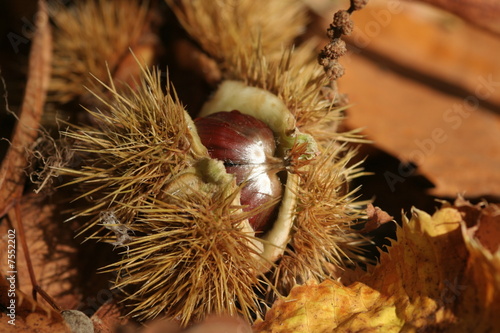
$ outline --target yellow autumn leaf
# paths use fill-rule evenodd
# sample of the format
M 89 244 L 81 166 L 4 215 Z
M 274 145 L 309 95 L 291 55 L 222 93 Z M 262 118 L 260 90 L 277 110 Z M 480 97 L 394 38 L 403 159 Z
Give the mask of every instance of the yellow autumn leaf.
M 412 209 L 410 221 L 406 217 L 397 231 L 397 241 L 393 241 L 387 252 L 382 253 L 379 264 L 371 268 L 356 282 L 348 286 L 336 281 L 325 281 L 318 284 L 312 282 L 293 288 L 288 297 L 278 300 L 267 314 L 264 321 L 255 322 L 254 328 L 256 332 L 413 332 L 421 331 L 458 332 L 492 332 L 500 326 L 500 254 L 499 246 L 500 210 L 497 206 L 478 207 L 457 200 L 456 207 L 446 204 L 432 216 L 417 209 Z
M 403 323 L 397 318 L 394 306 L 391 306 L 389 301 L 381 296 L 379 292 L 361 283 L 355 283 L 349 287 L 345 287 L 339 282 L 328 280 L 318 284 L 311 281 L 304 285 L 294 287 L 291 291 L 289 296 L 276 302 L 266 316 L 266 320 L 254 324 L 254 332 L 313 332 L 318 333 L 334 332 L 336 328 L 353 329 L 361 325 L 367 333 L 369 328 L 374 329 L 383 325 L 387 328 L 391 327 L 394 329 L 384 330 L 386 332 L 397 332 Z

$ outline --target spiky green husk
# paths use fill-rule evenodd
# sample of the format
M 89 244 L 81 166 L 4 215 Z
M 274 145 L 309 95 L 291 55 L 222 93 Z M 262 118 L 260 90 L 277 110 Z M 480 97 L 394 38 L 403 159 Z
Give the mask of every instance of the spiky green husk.
M 278 289 L 283 293 L 287 293 L 294 285 L 303 283 L 311 279 L 321 281 L 334 275 L 337 270 L 364 260 L 362 246 L 367 244 L 367 240 L 352 228 L 363 217 L 360 208 L 360 203 L 355 203 L 354 192 L 348 191 L 348 183 L 354 178 L 362 174 L 360 165 L 349 165 L 349 161 L 355 155 L 355 151 L 349 150 L 344 145 L 338 146 L 332 144 L 331 149 L 324 150 L 320 156 L 300 171 L 300 182 L 297 195 L 298 201 L 295 213 L 291 239 L 283 256 L 276 268 L 272 273 L 272 279 Z
M 227 25 L 208 28 L 202 36 L 188 29 L 200 43 L 219 63 L 225 79 L 233 79 L 268 91 L 279 97 L 294 116 L 300 132 L 312 135 L 318 144 L 319 155 L 304 159 L 302 146 L 298 143 L 287 153 L 288 171 L 299 176 L 297 207 L 291 212 L 293 226 L 289 244 L 282 257 L 271 269 L 271 282 L 256 273 L 262 270 L 255 238 L 240 224 L 246 217 L 239 207 L 238 190 L 232 177 L 224 173 L 208 156 L 197 140 L 194 126 L 172 91 L 168 90 L 165 98 L 161 89 L 159 74 L 146 74 L 144 82 L 126 94 L 117 91 L 114 86 L 109 86 L 108 98 L 100 97 L 104 110 L 92 112 L 101 128 L 79 128 L 65 134 L 76 141 L 84 162 L 78 170 L 64 170 L 77 178 L 72 183 L 80 184 L 83 190 L 81 198 L 88 198 L 91 204 L 77 215 L 89 219 L 84 230 L 93 229 L 92 237 L 112 241 L 125 230 L 127 243 L 113 242 L 126 248 L 122 260 L 108 268 L 117 271 L 116 286 L 127 294 L 126 300 L 133 314 L 143 319 L 154 317 L 164 312 L 169 316 L 178 318 L 185 324 L 211 313 L 241 313 L 250 320 L 252 313 L 261 315 L 260 299 L 256 289 L 267 287 L 285 292 L 295 283 L 312 278 L 323 279 L 331 276 L 333 266 L 337 267 L 358 258 L 358 248 L 363 239 L 350 228 L 360 214 L 346 183 L 361 172 L 356 166 L 348 167 L 348 162 L 354 153 L 346 149 L 342 142 L 356 140 L 355 135 L 335 133 L 342 114 L 321 92 L 329 83 L 315 62 L 312 44 L 306 44 L 292 53 L 291 49 L 276 57 L 276 45 L 270 47 L 252 36 L 246 41 L 236 25 L 241 24 L 226 7 Z M 112 222 L 126 227 L 120 231 L 102 217 L 101 212 L 113 213 Z M 185 17 L 196 17 L 195 9 L 190 6 Z M 194 23 L 184 17 L 185 25 Z M 198 23 L 203 27 L 209 23 L 202 21 Z
M 223 78 L 241 81 L 248 85 L 264 89 L 276 95 L 283 101 L 295 118 L 297 127 L 301 132 L 312 135 L 318 146 L 319 154 L 317 158 L 305 160 L 299 158 L 301 147 L 296 147 L 289 152 L 290 172 L 300 174 L 297 208 L 294 213 L 295 219 L 289 246 L 272 274 L 275 287 L 285 293 L 297 282 L 304 282 L 310 278 L 323 279 L 329 277 L 335 270 L 331 267 L 341 268 L 363 259 L 361 247 L 369 242 L 352 228 L 362 216 L 361 204 L 354 201 L 355 192 L 347 190 L 350 180 L 363 174 L 358 164 L 349 166 L 349 162 L 356 152 L 349 149 L 344 143 L 363 141 L 355 132 L 342 133 L 337 131 L 339 125 L 343 118 L 342 108 L 334 107 L 334 101 L 325 97 L 324 91 L 332 89 L 331 82 L 325 77 L 323 69 L 317 65 L 314 49 L 315 45 L 314 41 L 303 44 L 297 48 L 290 48 L 281 53 L 281 57 L 277 57 L 275 53 L 269 55 L 258 39 L 244 45 L 253 49 L 239 48 L 240 51 L 224 53 L 219 60 L 223 65 Z M 205 50 L 210 53 L 216 46 L 212 45 Z M 237 26 L 234 21 L 226 24 Z M 219 47 L 224 43 L 218 40 Z
M 239 208 L 232 205 L 232 197 L 223 191 L 218 191 L 210 195 L 199 191 L 193 191 L 188 197 L 182 198 L 175 195 L 170 195 L 162 201 L 154 200 L 144 202 L 137 210 L 140 217 L 134 222 L 134 228 L 145 234 L 126 245 L 131 248 L 119 263 L 112 265 L 119 268 L 115 287 L 127 290 L 131 285 L 138 287 L 136 291 L 128 295 L 127 300 L 131 302 L 131 314 L 136 315 L 143 319 L 153 318 L 166 311 L 168 316 L 179 320 L 184 324 L 201 319 L 207 314 L 242 314 L 249 319 L 253 313 L 260 313 L 260 304 L 254 288 L 258 288 L 261 283 L 255 272 L 257 264 L 254 256 L 259 255 L 257 249 L 251 246 L 253 236 L 242 231 L 238 225 L 243 217 Z
M 113 86 L 107 88 L 112 98 L 99 97 L 105 109 L 100 112 L 90 111 L 100 128 L 76 128 L 63 134 L 76 142 L 75 150 L 83 160 L 79 170 L 65 169 L 59 170 L 76 178 L 69 184 L 79 184 L 83 194 L 77 199 L 84 198 L 91 203 L 74 217 L 86 217 L 89 221 L 81 231 L 94 230 L 91 238 L 104 239 L 126 248 L 122 260 L 107 268 L 117 272 L 116 286 L 127 294 L 125 300 L 131 308 L 131 314 L 142 319 L 152 318 L 161 313 L 180 319 L 183 324 L 202 318 L 208 313 L 240 313 L 250 319 L 252 313 L 260 313 L 260 305 L 256 290 L 261 284 L 257 273 L 261 264 L 257 259 L 260 254 L 253 232 L 248 232 L 242 224 L 249 214 L 243 214 L 239 202 L 239 190 L 232 176 L 225 173 L 222 164 L 209 159 L 205 149 L 193 135 L 194 125 L 172 91 L 168 89 L 165 97 L 162 91 L 159 72 L 145 72 L 144 80 L 137 90 L 131 90 L 124 96 Z
M 78 177 L 69 184 L 78 183 L 86 188 L 83 195 L 79 198 L 99 195 L 99 199 L 93 201 L 93 205 L 78 215 L 94 216 L 103 210 L 112 210 L 119 219 L 133 220 L 134 216 L 129 211 L 129 207 L 137 206 L 148 195 L 156 196 L 160 193 L 168 180 L 191 165 L 198 155 L 202 154 L 191 149 L 192 141 L 186 120 L 185 112 L 179 102 L 170 94 L 165 97 L 160 84 L 160 73 L 145 78 L 139 90 L 135 91 L 130 89 L 126 98 L 118 92 L 114 86 L 107 87 L 112 96 L 109 100 L 97 94 L 105 109 L 100 111 L 87 110 L 96 120 L 100 128 L 77 128 L 63 135 L 76 141 L 74 150 L 80 154 L 84 162 L 79 170 L 62 170 Z M 97 215 L 88 226 L 98 224 Z
M 52 76 L 49 88 L 49 98 L 54 101 L 64 103 L 86 93 L 85 86 L 89 86 L 93 83 L 90 79 L 89 73 L 106 82 L 108 78 L 106 65 L 114 73 L 123 57 L 129 54 L 129 48 L 137 43 L 138 39 L 145 28 L 148 7 L 146 3 L 142 4 L 135 0 L 118 1 L 106 0 L 87 0 L 79 1 L 72 7 L 51 7 L 51 16 L 54 23 L 54 42 Z

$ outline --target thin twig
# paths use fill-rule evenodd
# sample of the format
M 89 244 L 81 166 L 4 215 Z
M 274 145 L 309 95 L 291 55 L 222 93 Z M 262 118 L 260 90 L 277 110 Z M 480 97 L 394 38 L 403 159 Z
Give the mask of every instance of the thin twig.
M 21 195 L 24 185 L 26 176 L 24 170 L 27 164 L 27 159 L 25 153 L 25 148 L 31 146 L 37 136 L 46 96 L 50 75 L 52 48 L 50 26 L 49 26 L 46 2 L 42 0 L 39 0 L 38 4 L 37 23 L 37 29 L 34 36 L 29 60 L 28 77 L 24 96 L 20 114 L 13 136 L 12 143 L 0 167 L 0 211 L 4 216 L 12 205 L 13 198 L 17 198 Z
M 24 254 L 28 269 L 30 280 L 32 284 L 33 288 L 32 295 L 34 300 L 38 299 L 37 298 L 36 289 L 37 283 L 33 268 L 29 251 L 26 240 L 26 236 L 23 223 L 22 224 L 21 209 L 21 198 L 13 199 L 15 203 L 14 202 L 14 207 L 16 219 L 17 227 L 21 244 Z
M 33 298 L 36 302 L 37 298 L 37 293 L 39 293 L 45 301 L 57 311 L 61 312 L 61 309 L 56 303 L 52 297 L 40 287 L 37 281 L 35 273 L 33 267 L 29 250 L 26 239 L 26 234 L 24 229 L 24 225 L 22 221 L 21 198 L 16 198 L 13 200 L 14 206 L 15 216 L 19 238 L 24 254 L 28 270 L 31 283 L 33 288 L 32 293 Z

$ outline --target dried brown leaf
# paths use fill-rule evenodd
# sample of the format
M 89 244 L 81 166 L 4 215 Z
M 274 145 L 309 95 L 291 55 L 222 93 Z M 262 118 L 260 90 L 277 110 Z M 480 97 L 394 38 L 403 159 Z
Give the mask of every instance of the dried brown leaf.
M 54 298 L 59 307 L 66 308 L 72 308 L 81 301 L 82 296 L 74 284 L 77 279 L 78 271 L 74 263 L 78 261 L 78 243 L 73 236 L 74 231 L 69 224 L 62 224 L 63 219 L 58 212 L 58 206 L 45 200 L 39 195 L 32 194 L 23 196 L 21 204 L 21 218 L 25 231 L 25 236 L 28 247 L 34 273 L 38 283 L 44 291 Z M 24 255 L 24 249 L 21 249 L 21 240 L 18 229 L 15 223 L 10 223 L 15 218 L 15 214 L 9 214 L 10 219 L 0 224 L 0 235 L 7 235 L 10 230 L 15 230 L 17 247 L 16 255 L 17 285 L 21 290 L 30 291 L 32 286 L 28 273 L 28 269 Z M 0 263 L 7 263 L 7 251 L 0 250 Z M 8 240 L 5 236 L 0 241 L 0 249 L 8 249 Z
M 465 219 L 469 219 L 467 232 L 470 237 L 475 239 L 486 249 L 492 254 L 495 254 L 500 248 L 500 205 L 496 204 L 491 204 L 484 207 L 484 204 L 473 205 L 459 197 L 455 203 L 455 204 L 461 212 L 465 212 L 466 216 Z
M 467 197 L 498 196 L 500 192 L 500 174 L 497 169 L 500 164 L 500 117 L 498 113 L 500 102 L 499 78 L 500 72 L 496 56 L 500 51 L 500 41 L 498 37 L 477 29 L 444 12 L 410 1 L 382 1 L 372 0 L 365 9 L 355 14 L 356 29 L 350 39 L 353 49 L 344 59 L 347 68 L 346 75 L 339 81 L 340 89 L 348 94 L 353 107 L 348 110 L 347 124 L 352 128 L 365 127 L 364 133 L 381 149 L 402 161 L 397 168 L 388 172 L 385 166 L 380 168 L 380 176 L 382 183 L 373 193 L 381 200 L 386 200 L 396 192 L 395 199 L 407 198 L 414 193 L 410 189 L 411 178 L 419 174 L 425 176 L 435 187 L 431 194 L 442 197 L 453 197 L 458 193 L 466 193 Z M 329 14 L 322 25 L 326 26 L 330 19 Z M 409 161 L 418 166 L 416 170 L 410 166 Z M 413 204 L 425 208 L 420 204 L 413 198 Z M 380 192 L 386 190 L 386 195 Z
M 0 278 L 0 305 L 8 309 L 8 314 L 14 314 L 9 316 L 5 312 L 0 312 L 0 332 L 11 332 L 13 331 L 23 333 L 70 333 L 71 331 L 64 321 L 60 313 L 44 306 L 35 301 L 18 289 L 12 288 L 12 285 L 5 278 L 6 274 L 2 271 L 0 271 L 2 278 Z M 13 312 L 8 307 L 12 304 L 12 300 L 15 300 Z M 10 295 L 16 295 L 13 297 Z
M 374 230 L 383 224 L 393 220 L 393 216 L 389 215 L 389 214 L 378 207 L 373 206 L 372 204 L 368 204 L 366 211 L 367 215 L 367 221 L 364 227 L 361 232 L 367 233 Z
M 500 2 L 493 0 L 464 0 L 460 1 L 448 0 L 423 0 L 423 1 L 436 6 L 453 13 L 459 16 L 473 24 L 495 33 L 500 34 L 500 22 L 497 17 L 500 15 Z
M 130 321 L 123 317 L 120 308 L 116 302 L 108 302 L 100 307 L 92 316 L 91 319 L 94 324 L 95 333 L 113 333 L 121 327 L 127 325 L 132 328 L 138 325 L 130 323 Z

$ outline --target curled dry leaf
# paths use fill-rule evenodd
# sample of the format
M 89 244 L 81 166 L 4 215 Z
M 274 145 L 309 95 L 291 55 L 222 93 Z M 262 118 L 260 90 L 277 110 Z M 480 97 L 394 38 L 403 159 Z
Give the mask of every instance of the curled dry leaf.
M 366 233 L 374 230 L 383 224 L 393 220 L 393 216 L 391 216 L 386 212 L 378 207 L 373 206 L 370 202 L 367 207 L 366 212 L 368 218 L 362 232 Z
M 258 332 L 363 332 L 381 330 L 385 332 L 418 331 L 462 332 L 491 332 L 500 325 L 498 314 L 500 310 L 500 252 L 498 248 L 498 227 L 500 223 L 499 205 L 481 207 L 458 201 L 455 206 L 446 204 L 432 216 L 413 208 L 411 220 L 404 219 L 403 226 L 397 230 L 398 241 L 394 241 L 386 253 L 382 254 L 378 265 L 374 266 L 357 282 L 347 287 L 338 282 L 326 281 L 318 285 L 313 283 L 294 287 L 287 298 L 277 301 L 267 314 L 265 320 L 256 323 L 254 329 Z

